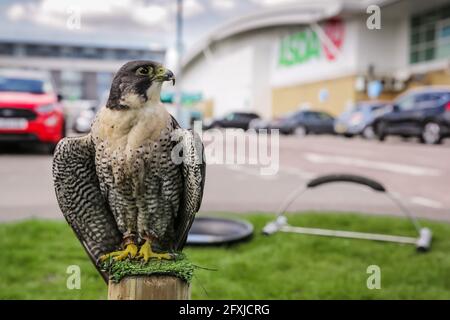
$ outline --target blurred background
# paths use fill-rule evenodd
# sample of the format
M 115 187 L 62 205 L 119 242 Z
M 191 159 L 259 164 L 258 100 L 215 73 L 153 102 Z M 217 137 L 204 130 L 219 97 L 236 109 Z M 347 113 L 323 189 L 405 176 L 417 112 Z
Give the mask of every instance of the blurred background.
M 127 60 L 150 59 L 164 63 L 177 74 L 177 87 L 165 86 L 161 99 L 185 127 L 195 120 L 203 120 L 203 128 L 279 129 L 282 134 L 280 145 L 280 170 L 276 176 L 262 177 L 250 166 L 210 166 L 203 210 L 208 211 L 274 211 L 290 189 L 319 174 L 342 171 L 365 174 L 379 179 L 401 195 L 419 214 L 447 219 L 450 200 L 448 189 L 450 148 L 445 136 L 449 133 L 450 67 L 450 1 L 290 1 L 286 0 L 244 1 L 223 0 L 147 1 L 2 1 L 0 37 L 0 140 L 8 143 L 1 146 L 0 218 L 6 220 L 31 216 L 60 216 L 53 194 L 49 164 L 55 143 L 63 136 L 88 132 L 96 110 L 104 104 L 114 72 Z M 323 193 L 308 198 L 306 203 L 293 204 L 300 208 L 362 209 L 372 212 L 391 212 L 389 205 L 370 195 L 354 195 L 354 189 L 327 192 L 327 201 L 323 201 Z M 373 11 L 370 5 L 376 5 L 380 12 Z M 271 189 L 271 198 L 265 195 Z M 237 184 L 242 188 L 229 188 Z
M 177 77 L 176 86 L 164 85 L 161 99 L 185 128 L 201 119 L 206 144 L 211 143 L 212 129 L 241 128 L 240 134 L 246 136 L 260 129 L 276 129 L 280 130 L 279 151 L 279 169 L 275 175 L 261 176 L 257 166 L 248 164 L 209 164 L 202 212 L 274 212 L 292 190 L 321 174 L 341 172 L 365 175 L 379 181 L 401 198 L 407 207 L 419 216 L 445 223 L 450 220 L 450 97 L 450 0 L 390 0 L 240 0 L 107 0 L 103 1 L 41 0 L 2 0 L 0 8 L 0 223 L 32 218 L 62 218 L 54 194 L 51 176 L 51 155 L 56 144 L 62 137 L 87 133 L 97 110 L 105 103 L 113 74 L 125 61 L 143 59 L 159 61 L 173 70 Z M 341 184 L 325 187 L 294 203 L 289 210 L 345 211 L 395 215 L 400 214 L 388 199 L 363 188 Z

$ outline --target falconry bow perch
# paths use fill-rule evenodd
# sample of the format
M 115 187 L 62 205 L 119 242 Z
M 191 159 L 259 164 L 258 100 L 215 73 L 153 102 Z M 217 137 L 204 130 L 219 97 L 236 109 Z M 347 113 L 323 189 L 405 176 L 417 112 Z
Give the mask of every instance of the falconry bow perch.
M 90 134 L 80 137 L 62 139 L 56 148 L 53 164 L 53 175 L 57 199 L 62 212 L 92 260 L 98 266 L 98 262 L 107 259 L 122 260 L 126 258 L 148 260 L 154 258 L 171 260 L 173 251 L 182 251 L 195 215 L 201 204 L 205 178 L 205 163 L 203 157 L 203 145 L 199 137 L 189 130 L 183 130 L 176 121 L 166 110 L 160 101 L 161 86 L 164 81 L 175 81 L 173 73 L 157 63 L 150 61 L 131 61 L 121 67 L 114 77 L 106 106 L 100 109 L 92 125 Z M 107 276 L 103 271 L 102 276 L 107 280 Z

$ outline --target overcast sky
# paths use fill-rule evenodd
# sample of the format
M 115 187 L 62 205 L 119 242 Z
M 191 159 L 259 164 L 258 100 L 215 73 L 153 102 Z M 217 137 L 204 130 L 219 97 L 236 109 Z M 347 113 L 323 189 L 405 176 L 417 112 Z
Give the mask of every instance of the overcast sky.
M 82 42 L 86 43 L 155 45 L 170 47 L 174 45 L 176 0 L 5 0 L 0 0 L 0 38 L 7 38 L 45 41 Z M 195 42 L 219 25 L 232 18 L 253 11 L 294 2 L 296 0 L 184 0 L 185 36 L 185 47 L 189 48 Z M 80 29 L 76 27 L 78 13 L 80 13 Z M 72 29 L 67 26 L 68 22 Z

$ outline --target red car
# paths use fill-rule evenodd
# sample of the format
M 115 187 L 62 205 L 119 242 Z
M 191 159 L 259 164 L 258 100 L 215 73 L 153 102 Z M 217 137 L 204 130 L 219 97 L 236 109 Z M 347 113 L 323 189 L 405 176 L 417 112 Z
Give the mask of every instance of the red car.
M 25 71 L 4 71 L 0 73 L 0 142 L 9 142 L 20 143 L 24 142 L 33 143 L 39 143 L 45 145 L 48 151 L 52 153 L 59 140 L 65 136 L 65 124 L 63 112 L 58 96 L 54 92 L 49 76 L 44 73 Z

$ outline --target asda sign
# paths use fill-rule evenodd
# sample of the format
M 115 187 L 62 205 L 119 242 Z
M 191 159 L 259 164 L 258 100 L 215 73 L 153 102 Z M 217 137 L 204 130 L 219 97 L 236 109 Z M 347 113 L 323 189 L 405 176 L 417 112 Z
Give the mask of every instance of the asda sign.
M 323 58 L 329 61 L 334 61 L 336 57 L 328 47 L 321 42 L 319 36 L 314 30 L 308 28 L 304 30 L 287 36 L 281 40 L 278 61 L 278 65 L 286 67 L 305 63 L 314 59 L 321 59 Z M 336 47 L 339 50 L 342 46 L 344 39 L 344 23 L 339 19 L 334 19 L 328 21 L 322 26 L 324 33 Z

